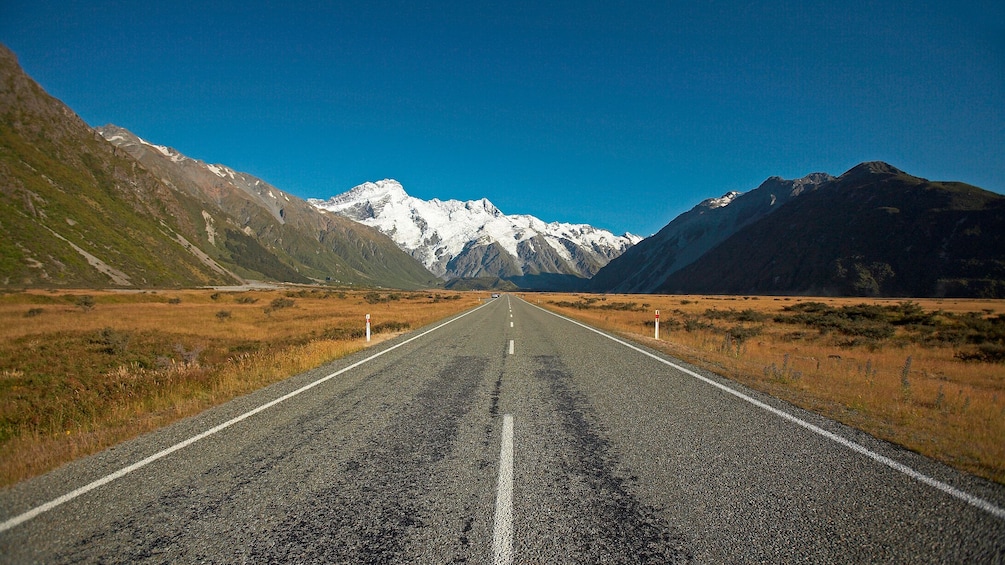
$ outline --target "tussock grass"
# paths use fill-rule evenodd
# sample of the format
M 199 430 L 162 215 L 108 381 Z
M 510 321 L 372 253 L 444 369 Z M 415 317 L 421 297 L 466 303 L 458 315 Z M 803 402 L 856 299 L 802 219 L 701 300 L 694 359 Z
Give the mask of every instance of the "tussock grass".
M 373 301 L 373 293 L 308 290 L 226 292 L 205 290 L 126 292 L 29 292 L 0 294 L 0 485 L 8 485 L 254 390 L 365 348 L 365 315 L 370 313 L 374 343 L 464 310 L 476 304 L 481 295 L 450 292 L 397 292 L 393 299 Z
M 567 295 L 529 295 L 524 298 L 568 316 L 625 335 L 750 386 L 985 478 L 1005 484 L 1005 364 L 996 353 L 1005 349 L 1005 302 L 998 300 L 919 300 L 915 301 L 842 298 L 646 296 L 646 312 L 590 307 L 606 303 L 628 303 L 640 297 L 605 296 L 603 301 Z M 660 341 L 653 340 L 653 313 L 660 309 Z

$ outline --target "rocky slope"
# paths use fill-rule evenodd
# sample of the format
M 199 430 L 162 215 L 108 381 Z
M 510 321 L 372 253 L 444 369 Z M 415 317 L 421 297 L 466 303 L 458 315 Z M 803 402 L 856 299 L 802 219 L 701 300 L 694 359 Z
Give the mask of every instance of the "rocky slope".
M 246 243 L 245 237 L 251 238 L 294 271 L 285 274 L 286 280 L 321 281 L 345 284 L 407 288 L 435 286 L 438 282 L 420 263 L 397 248 L 392 241 L 378 231 L 335 214 L 327 213 L 255 177 L 219 164 L 210 164 L 187 157 L 174 149 L 145 141 L 125 129 L 110 125 L 97 129 L 107 140 L 131 155 L 169 186 L 192 196 L 205 204 L 200 213 L 204 221 L 205 243 L 221 255 Z

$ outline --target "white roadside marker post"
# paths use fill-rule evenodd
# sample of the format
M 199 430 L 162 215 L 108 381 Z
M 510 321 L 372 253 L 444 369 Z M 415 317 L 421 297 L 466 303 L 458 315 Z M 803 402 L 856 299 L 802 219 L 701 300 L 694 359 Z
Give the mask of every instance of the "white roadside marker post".
M 659 338 L 659 324 L 660 326 L 659 317 L 659 310 L 655 310 L 655 339 L 658 340 Z
M 370 318 L 370 314 L 366 314 L 366 341 L 369 342 L 371 341 L 371 331 Z

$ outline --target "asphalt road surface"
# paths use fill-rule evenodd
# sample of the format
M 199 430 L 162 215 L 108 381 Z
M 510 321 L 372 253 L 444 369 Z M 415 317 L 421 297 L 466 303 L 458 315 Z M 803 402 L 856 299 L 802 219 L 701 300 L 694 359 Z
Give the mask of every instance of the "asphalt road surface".
M 0 563 L 194 563 L 537 563 L 910 562 L 999 563 L 1005 561 L 1005 488 L 947 467 L 651 351 L 627 344 L 506 295 L 464 314 L 275 385 L 0 493 Z

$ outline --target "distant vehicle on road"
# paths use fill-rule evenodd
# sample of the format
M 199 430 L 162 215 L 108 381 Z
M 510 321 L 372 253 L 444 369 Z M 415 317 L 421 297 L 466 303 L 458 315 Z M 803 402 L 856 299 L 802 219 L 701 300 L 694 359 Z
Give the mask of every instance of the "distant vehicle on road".
M 499 298 L 500 296 L 500 294 L 498 293 L 494 293 L 490 296 L 493 298 Z

